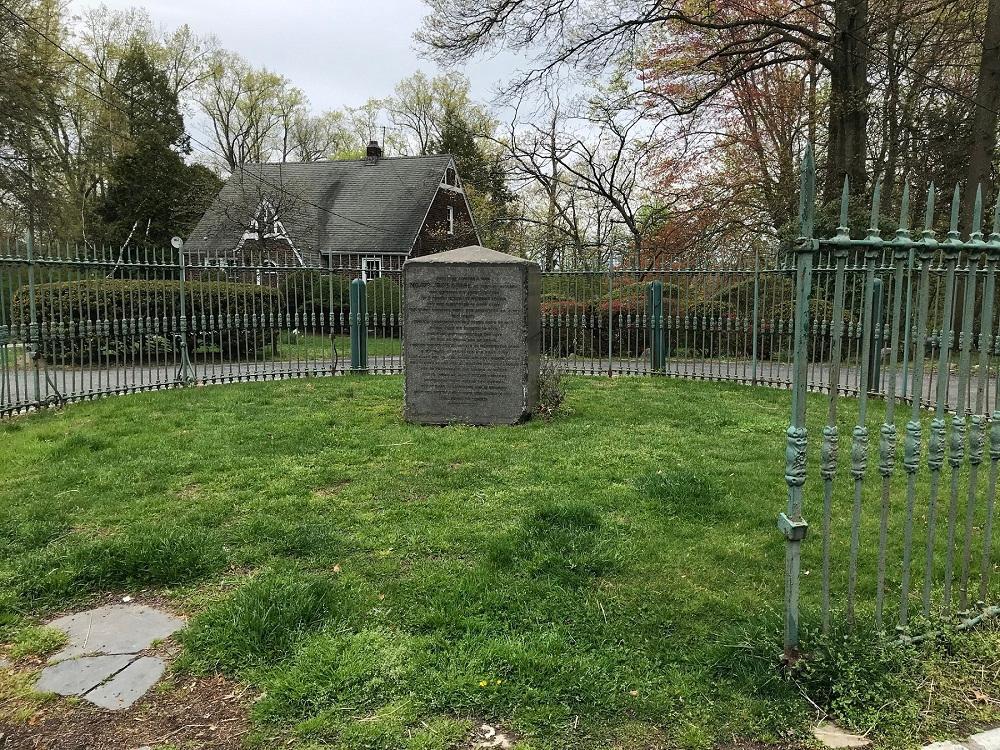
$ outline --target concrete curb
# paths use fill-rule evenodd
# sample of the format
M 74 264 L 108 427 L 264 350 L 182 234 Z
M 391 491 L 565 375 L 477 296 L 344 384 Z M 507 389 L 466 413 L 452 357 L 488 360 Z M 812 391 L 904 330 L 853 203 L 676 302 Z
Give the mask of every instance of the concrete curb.
M 976 734 L 960 742 L 947 741 L 934 743 L 925 746 L 923 750 L 1000 750 L 1000 728 L 997 728 Z

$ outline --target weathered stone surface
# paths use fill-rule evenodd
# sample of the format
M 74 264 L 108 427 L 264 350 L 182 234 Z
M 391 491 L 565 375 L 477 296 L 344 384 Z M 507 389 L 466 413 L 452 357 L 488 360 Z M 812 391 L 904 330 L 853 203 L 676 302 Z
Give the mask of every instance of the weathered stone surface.
M 975 734 L 969 737 L 964 743 L 969 750 L 1000 750 L 1000 728 L 997 728 Z
M 406 261 L 404 268 L 404 332 L 405 416 L 408 421 L 427 424 L 463 423 L 477 425 L 514 424 L 528 417 L 537 403 L 541 328 L 540 309 L 540 271 L 537 264 L 480 247 L 469 247 Z
M 865 747 L 871 744 L 868 738 L 848 732 L 829 722 L 825 722 L 818 725 L 813 732 L 815 738 L 828 748 L 856 748 Z
M 49 623 L 50 627 L 63 631 L 69 638 L 68 644 L 50 659 L 50 663 L 90 654 L 123 654 L 134 653 L 150 647 L 155 641 L 165 638 L 184 626 L 183 620 L 150 607 L 131 604 L 127 605 L 109 605 L 59 618 Z
M 127 654 L 84 657 L 62 661 L 44 668 L 35 686 L 37 691 L 55 693 L 66 696 L 71 695 L 80 695 L 95 687 L 112 675 L 125 667 L 135 657 Z
M 161 677 L 165 668 L 164 662 L 156 657 L 141 657 L 135 661 L 109 681 L 86 694 L 86 699 L 101 707 L 111 710 L 122 710 L 128 708 L 146 693 Z

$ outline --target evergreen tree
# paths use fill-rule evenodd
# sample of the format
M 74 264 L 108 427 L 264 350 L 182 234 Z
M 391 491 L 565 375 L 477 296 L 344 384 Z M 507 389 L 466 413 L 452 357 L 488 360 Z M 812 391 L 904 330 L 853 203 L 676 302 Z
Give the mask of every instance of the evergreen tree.
M 130 138 L 115 156 L 110 168 L 107 192 L 98 212 L 104 224 L 104 240 L 118 244 L 147 242 L 164 247 L 173 235 L 187 233 L 222 184 L 216 176 L 203 166 L 186 164 L 184 158 L 191 150 L 177 98 L 165 73 L 157 68 L 142 44 L 134 43 L 122 59 L 115 81 L 114 93 L 118 109 L 125 118 L 124 127 Z
M 513 209 L 514 197 L 507 186 L 504 165 L 500 154 L 483 148 L 476 134 L 476 128 L 457 111 L 451 108 L 446 108 L 439 138 L 432 143 L 431 153 L 450 154 L 455 158 L 456 166 L 471 207 L 482 242 L 488 247 L 503 252 L 510 251 L 512 222 L 516 219 Z

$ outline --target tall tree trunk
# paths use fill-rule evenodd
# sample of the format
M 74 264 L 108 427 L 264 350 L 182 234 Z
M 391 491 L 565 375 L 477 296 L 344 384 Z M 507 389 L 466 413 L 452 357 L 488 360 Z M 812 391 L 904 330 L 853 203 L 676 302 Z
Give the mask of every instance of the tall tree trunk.
M 558 116 L 558 109 L 553 109 L 548 136 L 548 143 L 551 177 L 546 187 L 548 202 L 546 220 L 545 258 L 544 270 L 549 271 L 554 270 L 554 264 L 556 249 L 556 233 L 555 226 L 557 207 L 558 173 L 558 168 L 556 144 L 556 135 Z
M 866 185 L 867 113 L 869 91 L 868 74 L 868 0 L 837 0 L 835 4 L 835 34 L 831 73 L 830 117 L 826 174 L 823 191 L 824 202 L 833 202 L 838 198 L 845 174 L 850 177 L 852 194 L 863 194 Z
M 970 157 L 963 213 L 963 227 L 971 228 L 971 220 L 977 185 L 983 185 L 985 201 L 991 196 L 992 167 L 996 152 L 998 128 L 997 110 L 1000 105 L 1000 0 L 989 0 L 984 41 L 979 72 L 972 123 Z

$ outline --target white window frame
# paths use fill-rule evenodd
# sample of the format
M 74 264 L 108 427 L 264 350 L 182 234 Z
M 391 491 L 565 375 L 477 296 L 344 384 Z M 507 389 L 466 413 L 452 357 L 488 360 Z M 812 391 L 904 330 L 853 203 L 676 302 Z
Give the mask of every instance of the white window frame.
M 450 205 L 448 207 L 448 235 L 453 236 L 455 233 L 455 227 L 454 206 Z
M 383 258 L 375 256 L 362 257 L 361 266 L 362 280 L 366 283 L 372 278 L 381 278 L 383 271 Z M 368 267 L 371 263 L 371 269 Z

